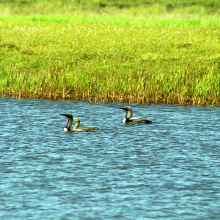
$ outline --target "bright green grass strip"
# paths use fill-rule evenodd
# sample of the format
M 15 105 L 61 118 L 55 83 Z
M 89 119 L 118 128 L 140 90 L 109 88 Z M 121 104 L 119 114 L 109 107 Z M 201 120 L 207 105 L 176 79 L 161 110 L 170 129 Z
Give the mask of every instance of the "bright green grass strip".
M 90 16 L 82 15 L 77 15 L 73 16 L 67 15 L 30 15 L 26 16 L 22 15 L 18 16 L 6 16 L 0 15 L 0 21 L 18 21 L 16 22 L 24 21 L 28 22 L 29 21 L 41 22 L 60 23 L 78 23 L 85 24 L 83 23 L 96 24 L 100 24 L 123 25 L 146 26 L 158 26 L 165 27 L 172 26 L 176 27 L 187 26 L 201 26 L 205 27 L 216 26 L 220 26 L 220 18 L 196 18 L 166 17 L 168 16 L 162 17 L 148 17 L 140 16 L 132 17 L 134 16 L 116 15 L 111 16 L 107 15 L 88 15 Z

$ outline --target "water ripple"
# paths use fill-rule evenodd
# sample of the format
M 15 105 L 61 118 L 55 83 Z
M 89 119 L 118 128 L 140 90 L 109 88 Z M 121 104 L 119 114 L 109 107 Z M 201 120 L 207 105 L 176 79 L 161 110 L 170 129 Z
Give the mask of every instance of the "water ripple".
M 138 219 L 219 219 L 220 211 L 220 158 L 219 154 L 220 138 L 220 107 L 204 107 L 168 105 L 132 105 L 135 116 L 153 120 L 152 124 L 125 125 L 121 122 L 125 113 L 120 108 L 124 104 L 90 104 L 86 102 L 65 101 L 67 102 L 27 99 L 18 100 L 14 99 L 0 98 L 0 115 L 0 169 L 1 173 L 0 180 L 0 219 Z M 98 126 L 99 130 L 90 132 L 68 133 L 63 132 L 63 128 L 66 124 L 66 118 L 60 115 L 62 113 L 71 113 L 76 117 L 80 117 L 82 125 L 93 126 Z

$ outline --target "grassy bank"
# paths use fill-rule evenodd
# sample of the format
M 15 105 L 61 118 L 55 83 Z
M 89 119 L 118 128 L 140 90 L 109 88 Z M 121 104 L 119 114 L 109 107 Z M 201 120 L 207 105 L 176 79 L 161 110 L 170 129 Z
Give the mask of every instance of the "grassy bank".
M 219 71 L 220 57 L 219 31 L 218 27 L 153 27 L 122 25 L 96 24 L 25 22 L 11 22 L 3 21 L 0 25 L 1 32 L 0 41 L 0 90 L 3 94 L 7 94 L 17 97 L 29 97 L 55 99 L 67 99 L 97 101 L 110 101 L 148 103 L 160 103 L 193 104 L 199 105 L 208 104 L 220 105 L 220 75 Z
M 68 99 L 111 102 L 159 103 L 207 105 L 220 104 L 220 49 L 219 39 L 220 16 L 220 2 L 216 0 L 119 0 L 54 0 L 9 0 L 0 2 L 0 92 L 5 95 L 9 95 L 17 97 L 28 97 L 54 99 Z

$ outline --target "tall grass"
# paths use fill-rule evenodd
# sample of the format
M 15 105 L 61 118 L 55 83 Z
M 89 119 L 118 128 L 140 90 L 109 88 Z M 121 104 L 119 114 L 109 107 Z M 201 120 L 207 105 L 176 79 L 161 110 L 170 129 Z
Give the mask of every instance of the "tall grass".
M 60 23 L 26 22 L 0 22 L 1 31 L 0 42 L 0 90 L 3 94 L 7 94 L 17 97 L 27 97 L 57 99 L 69 99 L 108 102 L 163 103 L 190 104 L 201 105 L 205 104 L 220 105 L 220 75 L 219 71 L 220 57 L 219 31 L 218 27 L 152 27 L 123 25 Z

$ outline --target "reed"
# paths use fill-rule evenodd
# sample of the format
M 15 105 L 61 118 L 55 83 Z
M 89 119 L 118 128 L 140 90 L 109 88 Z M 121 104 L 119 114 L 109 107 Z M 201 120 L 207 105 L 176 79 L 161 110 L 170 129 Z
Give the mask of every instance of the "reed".
M 0 23 L 1 33 L 0 40 L 1 62 L 0 69 L 0 91 L 5 95 L 9 94 L 18 98 L 27 97 L 54 99 L 65 99 L 84 100 L 100 102 L 172 103 L 171 104 L 220 105 L 220 79 L 219 66 L 220 58 L 219 27 L 155 27 L 121 25 L 64 23 L 30 22 L 9 22 L 5 21 Z

